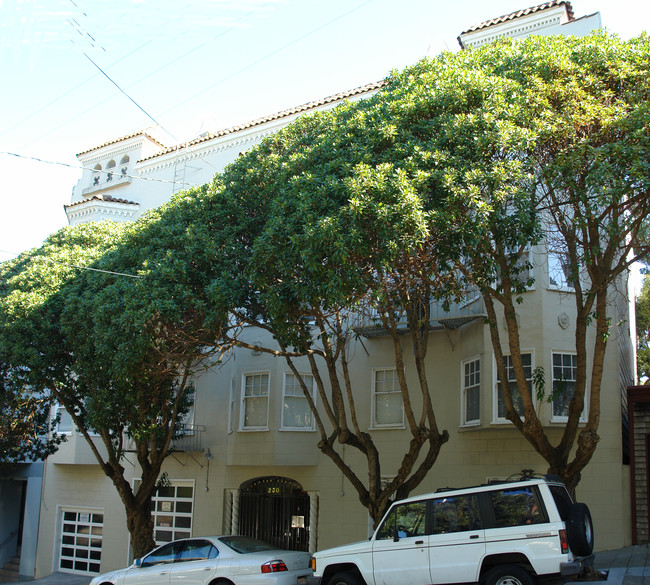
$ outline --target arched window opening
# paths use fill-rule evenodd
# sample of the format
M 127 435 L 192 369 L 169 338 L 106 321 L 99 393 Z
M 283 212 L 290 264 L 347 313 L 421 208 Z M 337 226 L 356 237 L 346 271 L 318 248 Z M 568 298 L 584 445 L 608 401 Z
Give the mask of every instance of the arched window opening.
M 127 176 L 128 170 L 128 163 L 130 162 L 130 158 L 128 155 L 124 155 L 126 156 L 123 156 L 120 162 L 120 169 L 121 177 L 124 178 Z
M 95 186 L 99 185 L 102 168 L 101 164 L 97 164 L 94 168 L 93 170 L 92 181 L 92 185 Z
M 107 164 L 106 169 L 107 169 L 107 173 L 106 182 L 108 182 L 112 181 L 113 175 L 113 170 L 116 166 L 116 162 L 114 160 L 110 160 Z

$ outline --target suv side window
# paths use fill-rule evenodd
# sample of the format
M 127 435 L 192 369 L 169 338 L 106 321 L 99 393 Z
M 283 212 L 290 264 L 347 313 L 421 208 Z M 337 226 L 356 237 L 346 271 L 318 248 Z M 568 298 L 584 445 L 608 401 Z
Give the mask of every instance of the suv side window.
M 432 534 L 438 534 L 459 532 L 478 529 L 481 525 L 479 517 L 478 500 L 476 496 L 468 495 L 462 495 L 437 499 L 432 501 Z
M 569 510 L 573 502 L 565 486 L 563 485 L 548 485 L 561 518 L 564 521 L 568 520 Z
M 545 511 L 542 505 L 536 489 L 532 486 L 528 487 L 515 487 L 491 492 L 492 505 L 495 519 L 495 527 L 499 528 L 524 525 L 529 524 L 539 524 L 547 521 Z
M 377 540 L 393 539 L 397 530 L 397 536 L 401 538 L 425 535 L 426 501 L 420 501 L 395 505 L 385 519 L 377 533 Z

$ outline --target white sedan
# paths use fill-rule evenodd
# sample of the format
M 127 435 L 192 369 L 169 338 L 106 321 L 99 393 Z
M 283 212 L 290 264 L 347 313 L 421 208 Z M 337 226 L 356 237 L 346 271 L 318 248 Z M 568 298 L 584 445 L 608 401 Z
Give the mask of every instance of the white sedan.
M 228 535 L 191 538 L 178 540 L 162 545 L 141 559 L 137 559 L 130 567 L 101 575 L 92 579 L 90 585 L 262 585 L 303 585 L 312 572 L 309 567 L 310 553 L 276 549 L 261 541 L 245 536 Z

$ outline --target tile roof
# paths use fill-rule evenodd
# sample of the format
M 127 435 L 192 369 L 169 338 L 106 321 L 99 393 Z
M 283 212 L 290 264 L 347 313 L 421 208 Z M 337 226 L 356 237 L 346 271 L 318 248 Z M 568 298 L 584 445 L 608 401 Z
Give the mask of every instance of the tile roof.
M 64 205 L 64 210 L 86 203 L 94 201 L 101 201 L 109 203 L 118 203 L 132 205 L 140 205 L 137 202 L 129 201 L 125 199 L 117 198 L 107 195 L 98 194 L 88 197 L 76 202 L 69 205 Z
M 76 156 L 78 157 L 83 155 L 110 145 L 118 143 L 138 136 L 142 136 L 148 139 L 162 148 L 167 148 L 167 146 L 163 144 L 151 135 L 144 131 L 139 131 L 132 133 L 113 140 L 108 141 L 104 143 L 79 153 Z
M 372 83 L 304 104 L 267 116 L 248 122 L 212 133 L 208 132 L 189 142 L 169 147 L 162 151 L 142 159 L 140 162 L 148 160 L 221 137 L 261 125 L 270 122 L 288 117 L 292 115 L 306 112 L 328 104 L 343 100 L 348 98 L 378 90 L 386 84 L 386 79 L 381 81 Z
M 524 16 L 554 7 L 564 5 L 566 6 L 569 20 L 574 20 L 574 15 L 571 3 L 567 0 L 552 0 L 542 4 L 524 9 L 479 23 L 462 32 L 461 35 L 465 34 L 506 22 Z

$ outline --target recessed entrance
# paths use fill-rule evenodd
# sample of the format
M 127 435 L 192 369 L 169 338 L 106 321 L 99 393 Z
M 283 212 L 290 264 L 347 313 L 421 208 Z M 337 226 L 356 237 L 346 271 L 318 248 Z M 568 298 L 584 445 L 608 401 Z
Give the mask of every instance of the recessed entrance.
M 243 484 L 240 489 L 240 501 L 239 534 L 251 536 L 283 549 L 304 551 L 308 551 L 309 539 L 310 498 L 299 483 L 291 479 L 280 477 L 265 477 L 252 480 Z

